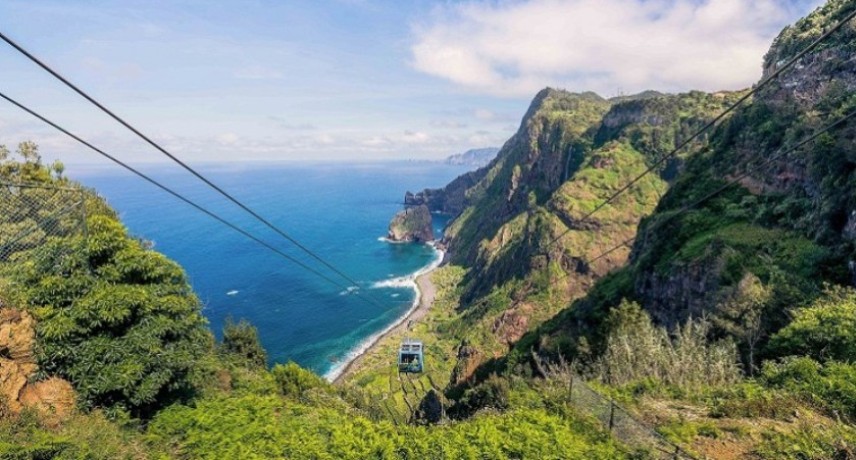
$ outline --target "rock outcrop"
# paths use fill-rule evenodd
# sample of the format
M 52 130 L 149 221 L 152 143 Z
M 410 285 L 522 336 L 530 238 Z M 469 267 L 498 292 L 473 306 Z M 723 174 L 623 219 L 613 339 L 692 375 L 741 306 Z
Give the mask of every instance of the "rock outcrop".
M 34 358 L 33 349 L 35 341 L 35 322 L 31 315 L 13 308 L 0 308 L 0 416 L 7 412 L 13 414 L 19 413 L 26 407 L 33 408 L 39 412 L 47 422 L 54 423 L 72 412 L 75 405 L 75 393 L 70 383 L 62 379 L 54 377 L 43 381 L 35 382 L 30 381 L 38 368 Z
M 466 343 L 462 343 L 458 351 L 457 358 L 457 362 L 453 370 L 450 381 L 452 386 L 458 385 L 467 381 L 471 378 L 478 367 L 484 360 L 484 355 L 477 349 Z
M 489 165 L 474 171 L 468 172 L 459 176 L 443 188 L 433 189 L 426 189 L 420 192 L 414 193 L 408 191 L 405 195 L 405 199 L 404 204 L 411 206 L 426 205 L 431 211 L 453 216 L 460 214 L 470 203 L 467 192 L 471 188 L 484 178 L 488 171 Z
M 422 204 L 417 206 L 410 206 L 396 214 L 389 225 L 388 238 L 393 241 L 402 242 L 429 242 L 434 240 L 431 212 L 426 205 Z

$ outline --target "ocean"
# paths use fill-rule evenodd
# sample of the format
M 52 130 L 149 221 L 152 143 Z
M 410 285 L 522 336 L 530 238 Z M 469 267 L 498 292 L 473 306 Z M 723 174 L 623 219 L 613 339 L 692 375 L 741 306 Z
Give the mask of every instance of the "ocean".
M 129 173 L 114 169 L 74 173 L 74 178 L 98 191 L 119 213 L 132 235 L 154 243 L 154 248 L 182 265 L 203 305 L 203 312 L 218 338 L 227 318 L 248 320 L 257 327 L 271 364 L 292 361 L 330 378 L 372 337 L 391 325 L 412 307 L 416 294 L 409 277 L 437 261 L 438 252 L 426 244 L 393 244 L 384 240 L 390 218 L 402 207 L 404 191 L 443 186 L 468 168 L 420 161 L 358 164 L 325 163 L 236 166 L 222 165 L 199 168 L 206 176 L 358 282 L 356 289 L 245 213 L 177 167 L 163 166 L 145 169 L 152 176 L 339 282 L 341 287 L 328 283 Z M 434 215 L 435 232 L 439 235 L 448 218 Z M 377 303 L 364 302 L 359 296 L 372 296 Z

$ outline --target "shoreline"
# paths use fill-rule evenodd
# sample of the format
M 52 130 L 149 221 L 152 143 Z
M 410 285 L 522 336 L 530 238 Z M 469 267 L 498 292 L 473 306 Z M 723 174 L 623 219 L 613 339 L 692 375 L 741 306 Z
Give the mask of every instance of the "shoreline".
M 351 350 L 342 365 L 333 367 L 324 375 L 325 379 L 334 384 L 340 384 L 348 377 L 359 369 L 364 358 L 375 350 L 381 341 L 407 328 L 408 321 L 417 321 L 425 315 L 433 303 L 436 293 L 436 289 L 431 281 L 430 276 L 445 260 L 445 252 L 431 244 L 436 254 L 435 258 L 431 263 L 412 274 L 403 278 L 416 293 L 412 306 L 401 316 L 383 330 L 369 337 Z

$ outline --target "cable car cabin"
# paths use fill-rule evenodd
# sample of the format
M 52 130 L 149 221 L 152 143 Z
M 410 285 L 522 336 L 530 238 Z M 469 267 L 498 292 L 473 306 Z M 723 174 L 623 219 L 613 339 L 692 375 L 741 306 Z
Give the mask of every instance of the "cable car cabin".
M 400 346 L 398 358 L 398 364 L 399 372 L 418 373 L 423 371 L 424 356 L 423 353 L 423 345 L 421 341 L 406 339 Z

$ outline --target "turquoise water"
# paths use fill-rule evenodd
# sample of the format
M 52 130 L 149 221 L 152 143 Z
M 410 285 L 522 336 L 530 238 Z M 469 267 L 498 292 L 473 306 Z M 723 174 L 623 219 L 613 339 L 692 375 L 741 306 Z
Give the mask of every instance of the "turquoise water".
M 431 263 L 437 255 L 430 246 L 419 244 L 391 244 L 382 240 L 391 216 L 400 209 L 404 191 L 443 186 L 466 168 L 439 164 L 398 162 L 381 164 L 307 164 L 241 167 L 227 166 L 203 168 L 204 173 L 216 183 L 359 282 L 357 290 L 347 290 L 348 282 L 342 279 L 340 288 L 327 283 L 141 180 L 123 172 L 92 172 L 76 175 L 81 182 L 96 189 L 119 213 L 133 235 L 154 242 L 155 248 L 183 265 L 200 299 L 212 329 L 219 335 L 226 317 L 245 318 L 257 326 L 271 363 L 291 360 L 322 374 L 337 368 L 365 340 L 390 325 L 410 308 L 416 293 L 402 279 Z M 335 278 L 329 271 L 191 177 L 171 167 L 148 171 L 155 177 L 295 257 Z M 442 217 L 435 216 L 435 230 L 439 232 L 446 223 Z M 380 306 L 359 299 L 366 294 L 376 298 Z

